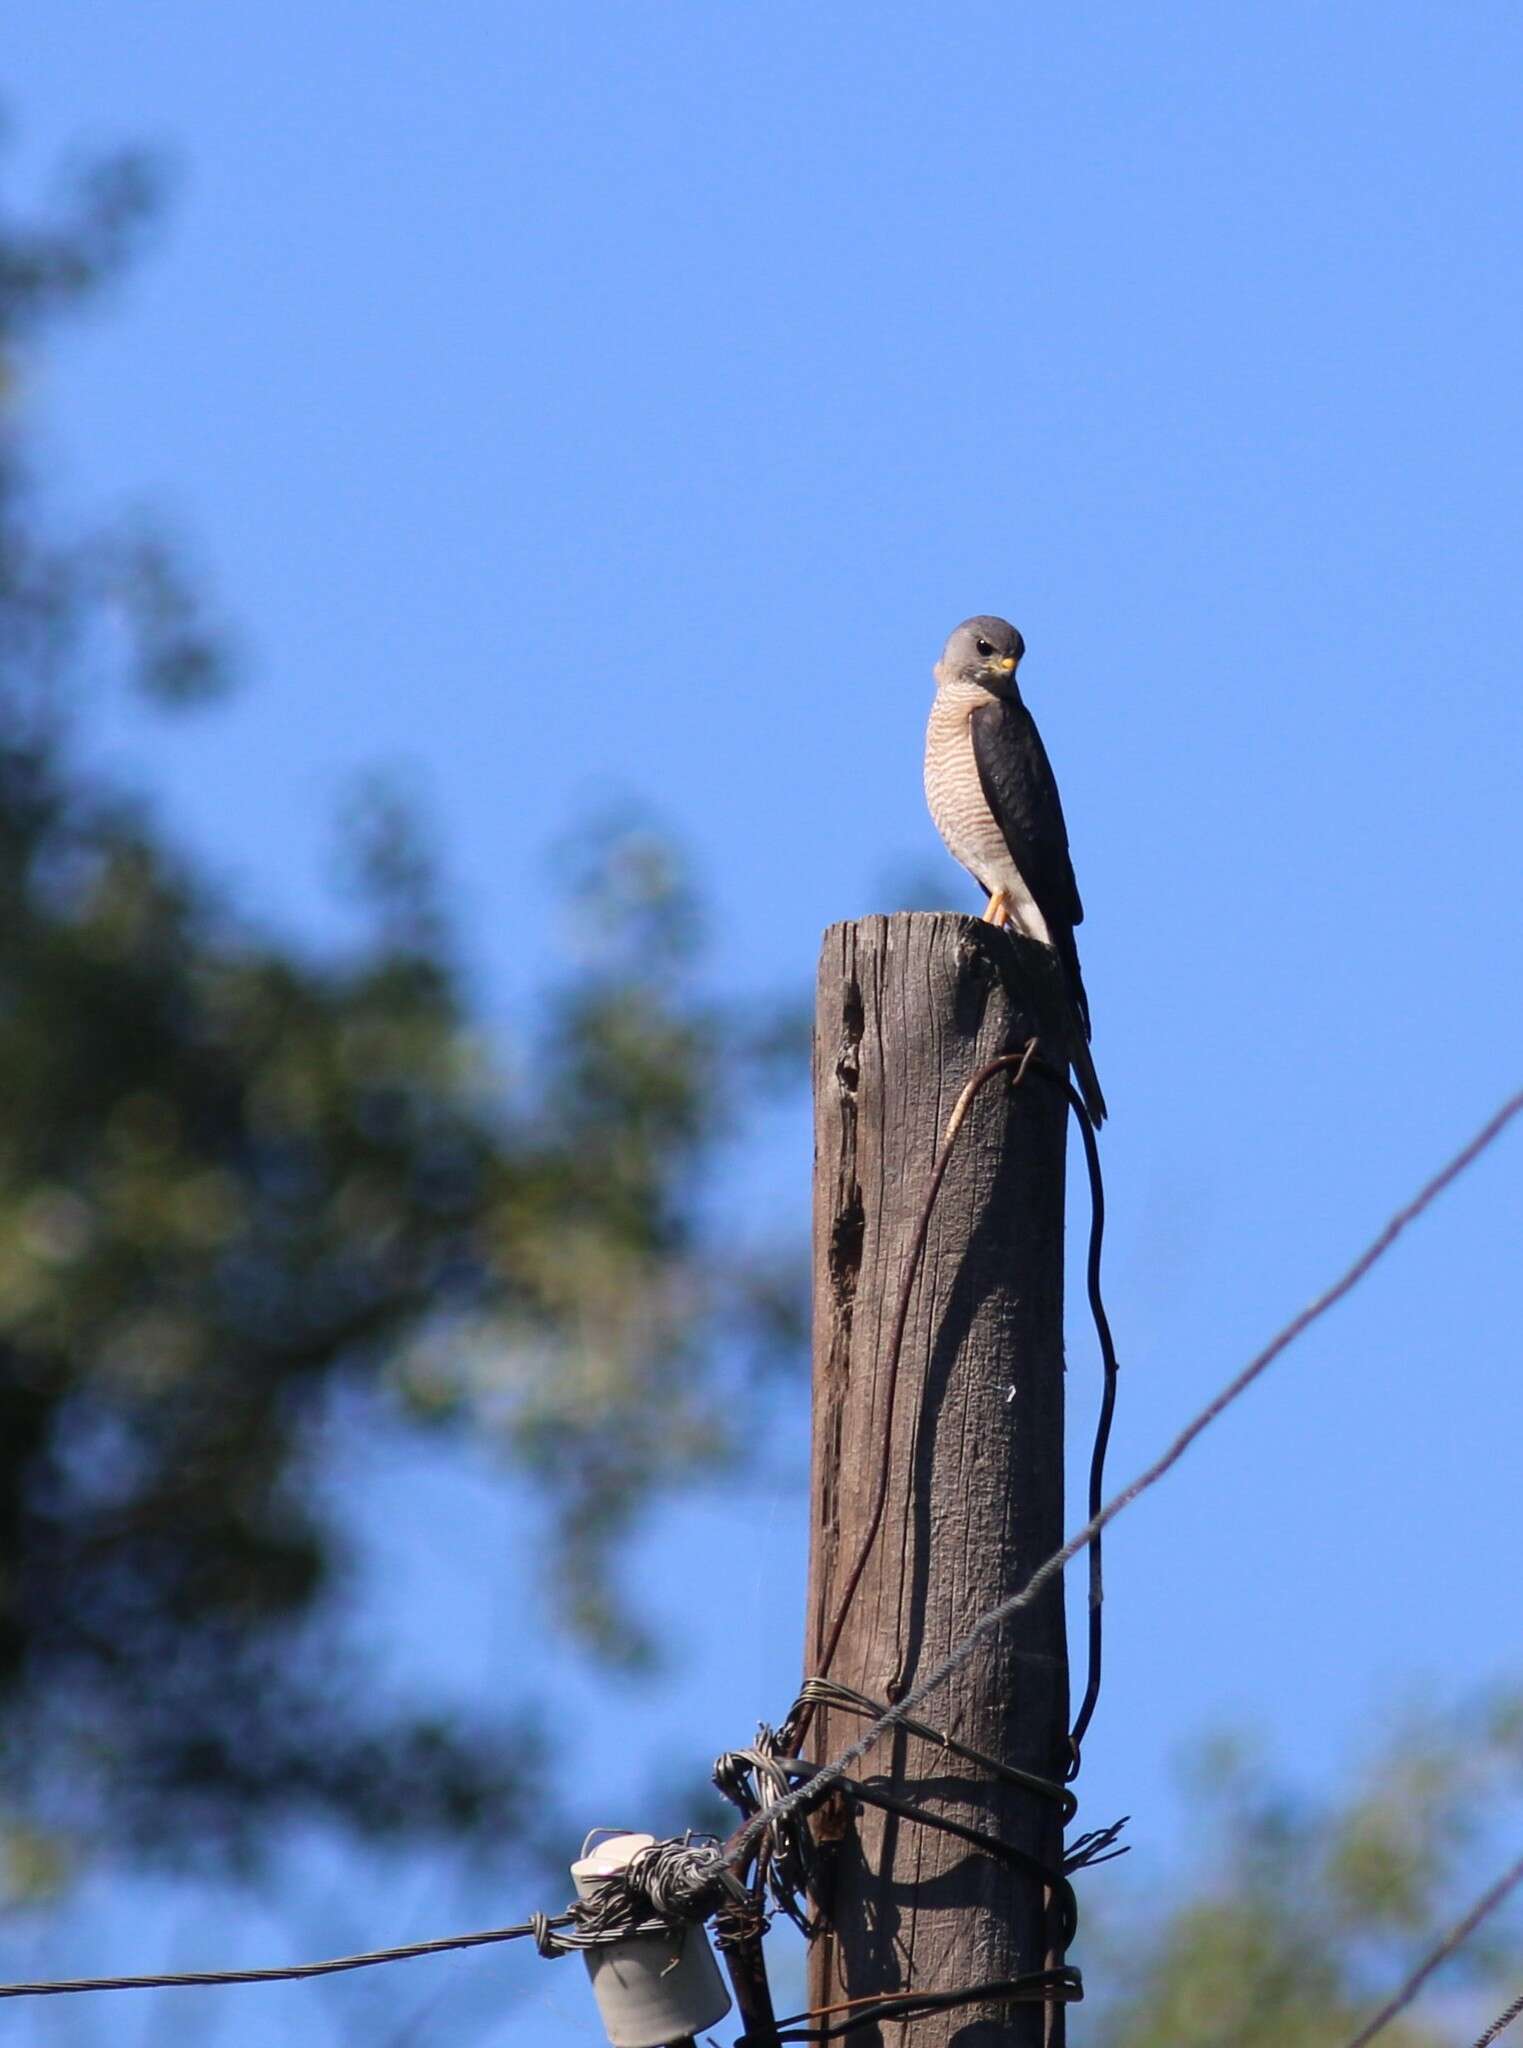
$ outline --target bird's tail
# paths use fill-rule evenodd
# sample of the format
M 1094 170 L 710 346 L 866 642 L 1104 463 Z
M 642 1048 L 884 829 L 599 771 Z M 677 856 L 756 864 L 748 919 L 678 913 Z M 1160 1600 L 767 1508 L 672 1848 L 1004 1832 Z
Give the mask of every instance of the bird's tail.
M 1055 943 L 1040 942 L 1011 929 L 1001 933 L 1008 945 L 999 952 L 1017 974 L 1009 985 L 1019 1007 L 1035 1021 L 1043 1046 L 1051 1053 L 1054 1065 L 1065 1056 L 1091 1124 L 1099 1127 L 1109 1114 L 1089 1049 L 1088 1006 L 1071 931 L 1058 934 Z M 968 920 L 974 932 L 989 932 L 989 925 Z
M 1090 1020 L 1088 1000 L 1082 977 L 1075 940 L 1071 929 L 1060 935 L 1057 949 L 1063 966 L 1070 1019 L 1069 1058 L 1079 1090 L 1092 1124 L 1097 1127 L 1105 1121 L 1107 1108 L 1096 1074 L 1090 1050 Z

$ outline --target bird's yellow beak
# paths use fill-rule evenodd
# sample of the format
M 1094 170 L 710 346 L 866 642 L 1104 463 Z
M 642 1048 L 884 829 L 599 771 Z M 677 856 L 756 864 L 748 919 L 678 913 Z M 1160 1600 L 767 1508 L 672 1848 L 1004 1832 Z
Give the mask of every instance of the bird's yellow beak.
M 1017 665 L 1017 660 L 1015 656 L 1007 656 L 999 659 L 995 665 L 1000 672 L 1007 675 L 1013 673 Z

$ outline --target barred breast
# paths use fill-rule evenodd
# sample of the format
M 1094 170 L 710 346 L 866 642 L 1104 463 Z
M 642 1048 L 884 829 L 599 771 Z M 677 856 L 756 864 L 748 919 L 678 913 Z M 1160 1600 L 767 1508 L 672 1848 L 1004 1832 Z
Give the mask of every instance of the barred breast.
M 949 685 L 937 690 L 927 726 L 924 772 L 925 791 L 932 818 L 953 856 L 973 873 L 989 893 L 1008 887 L 1014 864 L 983 793 L 973 753 L 968 721 L 973 709 L 986 700 L 985 693 L 973 685 Z
M 1030 936 L 1051 943 L 1048 929 L 1030 894 L 983 793 L 969 731 L 969 716 L 988 696 L 976 684 L 954 683 L 938 687 L 928 722 L 924 766 L 924 784 L 930 814 L 950 852 L 977 879 L 989 895 L 1002 891 L 1008 899 L 1012 923 Z

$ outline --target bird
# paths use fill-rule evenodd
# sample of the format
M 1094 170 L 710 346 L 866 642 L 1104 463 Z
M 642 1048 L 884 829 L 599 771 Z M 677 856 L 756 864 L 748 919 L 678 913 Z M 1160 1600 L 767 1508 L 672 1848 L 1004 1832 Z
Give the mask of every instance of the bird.
M 1035 721 L 1020 694 L 1016 675 L 1026 647 L 1020 632 L 1002 617 L 979 614 L 954 629 L 932 671 L 937 685 L 927 728 L 923 778 L 929 810 L 943 841 L 989 897 L 984 920 L 1044 944 L 1056 955 L 1069 1013 L 1067 1055 L 1092 1124 L 1100 1125 L 1108 1113 L 1090 1053 L 1090 1017 L 1073 930 L 1084 919 L 1056 782 Z

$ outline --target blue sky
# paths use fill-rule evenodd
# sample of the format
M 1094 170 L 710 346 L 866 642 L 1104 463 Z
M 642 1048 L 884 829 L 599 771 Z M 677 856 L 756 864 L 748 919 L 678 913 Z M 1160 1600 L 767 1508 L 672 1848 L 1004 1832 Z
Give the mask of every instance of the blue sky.
M 1348 1255 L 1522 1071 L 1518 337 L 1523 306 L 1516 115 L 1523 21 L 1511 5 L 1245 4 L 1229 7 L 705 4 L 123 6 L 59 0 L 8 25 L 10 92 L 25 183 L 79 139 L 159 141 L 182 170 L 169 232 L 122 300 L 41 367 L 30 395 L 64 504 L 167 507 L 242 629 L 247 688 L 227 710 L 167 729 L 101 705 L 95 744 L 255 908 L 299 931 L 331 936 L 332 810 L 355 770 L 379 761 L 414 780 L 440 831 L 483 1014 L 508 1033 L 555 960 L 551 843 L 608 792 L 643 798 L 682 836 L 707 879 L 716 981 L 758 991 L 807 987 L 824 923 L 894 904 L 909 875 L 972 907 L 923 810 L 918 767 L 931 660 L 957 618 L 987 608 L 1014 616 L 1030 646 L 1022 677 L 1060 776 L 1082 890 L 1112 1217 L 1110 1297 L 1125 1372 L 1112 1471 L 1124 1477 Z M 1090 1824 L 1131 1810 L 1138 1878 L 1167 1864 L 1181 1837 L 1170 1771 L 1201 1728 L 1247 1719 L 1307 1782 L 1326 1784 L 1405 1691 L 1520 1678 L 1513 1575 L 1523 1524 L 1513 1436 L 1520 1155 L 1514 1139 L 1117 1532 L 1109 1551 L 1109 1676 L 1081 1787 Z M 703 1579 L 652 1600 L 681 1650 L 662 1689 L 632 1699 L 547 1647 L 548 1678 L 583 1707 L 591 1745 L 704 1759 L 786 1705 L 796 1670 L 805 1501 L 786 1476 L 739 1503 L 674 1507 L 638 1561 L 659 1587 L 723 1543 L 761 1548 L 751 1627 L 717 1640 Z M 398 1562 L 397 1657 L 438 1661 L 464 1689 L 503 1682 L 468 1618 L 503 1611 L 501 1584 L 466 1585 L 422 1542 Z M 802 1103 L 759 1136 L 738 1181 L 759 1223 L 805 1229 L 809 1123 Z M 397 1454 L 367 1476 L 381 1546 L 403 1496 L 516 1525 L 512 1503 Z M 596 2039 L 560 1976 L 537 2040 Z M 803 1398 L 778 1420 L 774 1467 L 798 1472 L 807 1439 Z M 1079 1314 L 1071 1329 L 1076 1424 L 1095 1385 Z M 98 1925 L 53 1961 L 94 1967 Z M 374 1922 L 363 1939 L 440 1931 Z

